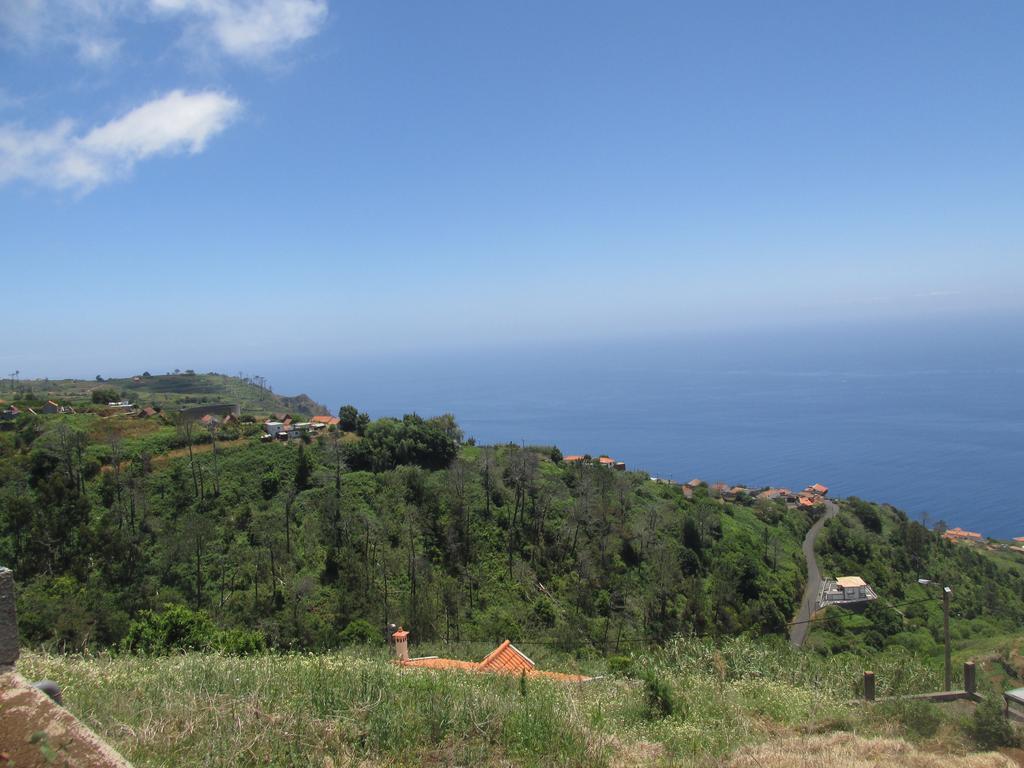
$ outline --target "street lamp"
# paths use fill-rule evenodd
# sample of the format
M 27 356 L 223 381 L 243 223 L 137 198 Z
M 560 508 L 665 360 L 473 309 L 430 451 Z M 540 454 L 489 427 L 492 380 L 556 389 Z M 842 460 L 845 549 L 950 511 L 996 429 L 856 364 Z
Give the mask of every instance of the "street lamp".
M 949 626 L 950 600 L 952 592 L 951 588 L 947 586 L 942 586 L 943 592 L 944 628 L 945 654 L 945 690 L 948 691 L 952 690 L 951 644 Z M 919 578 L 918 583 L 924 586 L 933 585 L 939 586 L 938 583 L 928 579 Z

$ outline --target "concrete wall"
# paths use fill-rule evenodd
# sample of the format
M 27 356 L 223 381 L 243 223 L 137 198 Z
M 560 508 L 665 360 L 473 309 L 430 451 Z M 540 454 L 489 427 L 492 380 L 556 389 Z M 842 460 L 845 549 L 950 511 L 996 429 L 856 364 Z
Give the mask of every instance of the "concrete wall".
M 0 670 L 6 667 L 13 667 L 19 656 L 19 639 L 17 625 L 13 572 L 9 569 L 0 567 Z

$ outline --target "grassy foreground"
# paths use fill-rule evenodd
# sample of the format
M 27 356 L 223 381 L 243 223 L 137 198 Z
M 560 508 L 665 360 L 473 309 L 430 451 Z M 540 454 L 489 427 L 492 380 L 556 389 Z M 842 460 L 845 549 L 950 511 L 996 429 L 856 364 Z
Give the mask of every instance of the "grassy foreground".
M 466 673 L 401 670 L 375 651 L 241 657 L 195 654 L 148 658 L 130 655 L 86 657 L 25 653 L 18 667 L 25 676 L 60 681 L 68 707 L 138 766 L 301 766 L 466 764 L 501 765 L 722 765 L 739 747 L 832 732 L 908 737 L 924 750 L 965 753 L 970 748 L 956 723 L 932 705 L 859 707 L 847 705 L 865 660 L 838 656 L 829 659 L 788 651 L 783 644 L 737 640 L 718 646 L 706 641 L 682 640 L 632 666 L 636 675 L 660 682 L 659 691 L 670 698 L 669 711 L 652 694 L 652 685 L 627 675 L 609 675 L 581 685 Z M 932 673 L 902 654 L 883 654 L 872 660 L 884 693 L 933 687 Z

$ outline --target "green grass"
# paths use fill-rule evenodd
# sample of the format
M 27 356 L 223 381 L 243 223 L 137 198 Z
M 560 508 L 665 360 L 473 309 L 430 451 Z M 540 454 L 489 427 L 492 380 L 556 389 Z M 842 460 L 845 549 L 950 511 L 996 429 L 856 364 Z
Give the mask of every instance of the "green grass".
M 643 683 L 633 677 L 607 676 L 580 685 L 529 678 L 524 691 L 518 678 L 457 672 L 399 669 L 374 649 L 325 654 L 270 655 L 242 658 L 210 654 L 191 654 L 152 658 L 112 654 L 89 657 L 25 653 L 18 667 L 26 677 L 55 679 L 64 687 L 67 706 L 138 766 L 295 766 L 484 764 L 595 766 L 629 764 L 713 765 L 741 745 L 769 740 L 782 734 L 854 729 L 864 734 L 901 732 L 913 739 L 933 736 L 940 714 L 914 706 L 883 717 L 859 717 L 860 708 L 849 705 L 864 665 L 870 663 L 878 674 L 880 694 L 927 689 L 935 684 L 930 672 L 905 655 L 893 654 L 866 659 L 799 654 L 782 643 L 739 639 L 717 645 L 709 641 L 679 639 L 663 650 L 632 659 L 634 671 L 646 670 L 666 683 L 676 704 L 668 717 L 650 711 Z M 587 672 L 602 674 L 604 661 L 593 661 Z

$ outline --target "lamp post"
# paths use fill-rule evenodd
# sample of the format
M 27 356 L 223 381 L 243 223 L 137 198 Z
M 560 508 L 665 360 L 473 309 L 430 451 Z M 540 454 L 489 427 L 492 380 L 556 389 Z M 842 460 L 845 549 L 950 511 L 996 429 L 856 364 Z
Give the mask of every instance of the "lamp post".
M 942 586 L 943 594 L 944 630 L 945 652 L 945 690 L 948 691 L 952 690 L 951 644 L 949 626 L 950 600 L 952 592 L 951 588 L 947 586 Z M 938 583 L 928 579 L 918 579 L 918 583 L 924 586 L 933 585 L 939 586 Z

